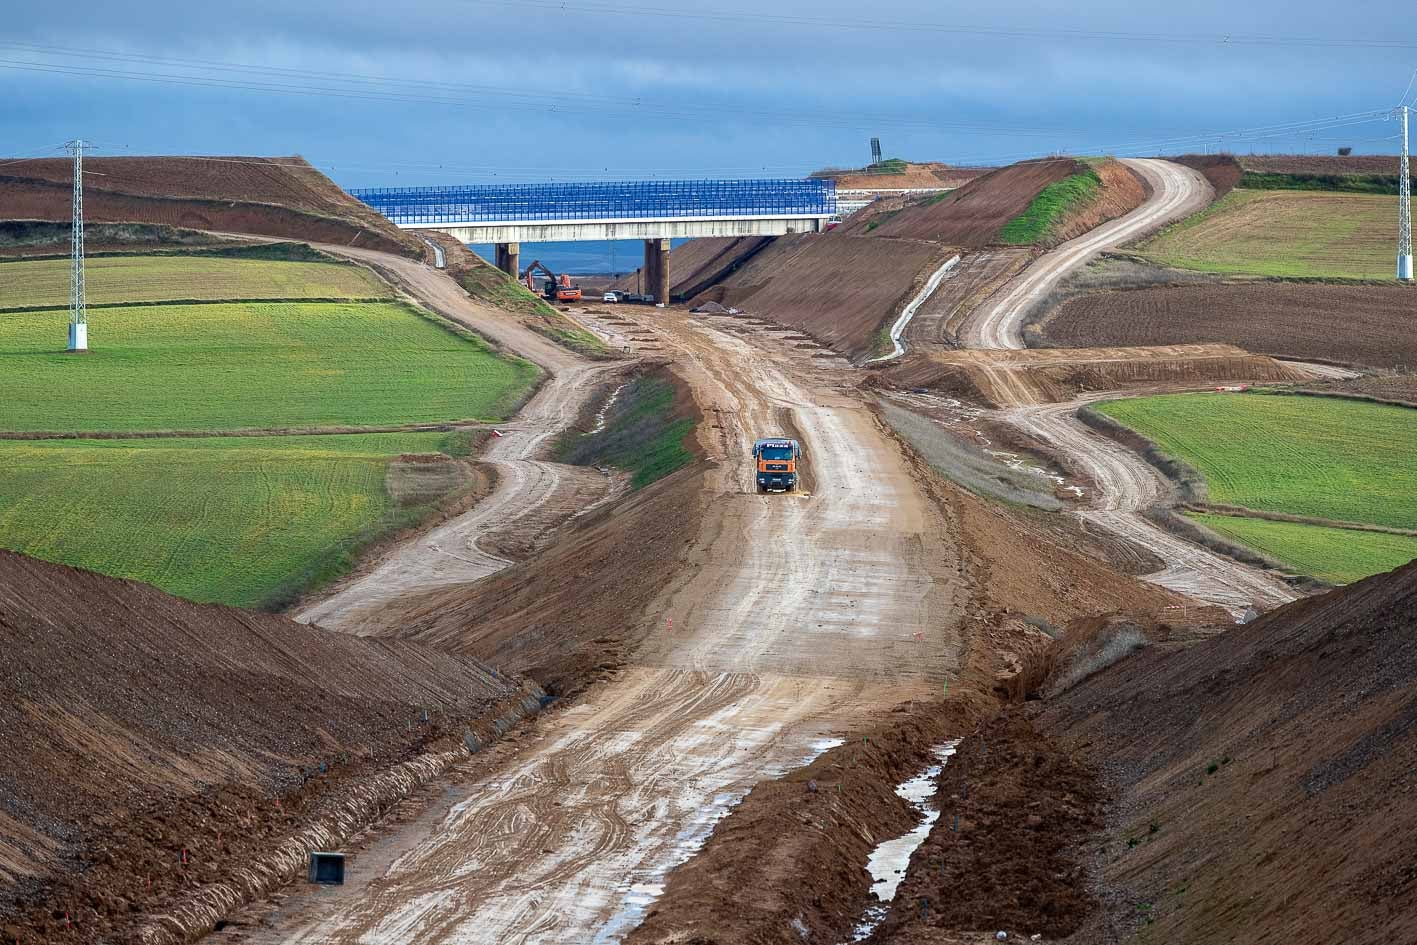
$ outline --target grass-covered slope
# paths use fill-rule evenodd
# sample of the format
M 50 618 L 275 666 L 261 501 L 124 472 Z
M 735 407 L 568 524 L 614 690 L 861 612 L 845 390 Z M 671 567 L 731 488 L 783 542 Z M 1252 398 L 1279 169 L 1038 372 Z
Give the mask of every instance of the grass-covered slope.
M 1417 558 L 1417 536 L 1365 531 L 1208 513 L 1191 513 L 1187 517 L 1229 538 L 1292 566 L 1297 571 L 1334 584 L 1349 583 L 1399 567 Z
M 612 393 L 613 398 L 586 433 L 570 431 L 558 442 L 557 453 L 561 461 L 577 465 L 612 466 L 631 474 L 633 488 L 641 488 L 689 464 L 694 457 L 686 442 L 693 432 L 694 422 L 681 404 L 672 381 L 666 375 L 655 373 L 638 376 L 626 382 Z
M 224 304 L 137 306 L 93 311 L 89 320 L 90 354 L 64 355 L 65 311 L 0 313 L 0 350 L 6 363 L 0 381 L 0 431 L 135 431 L 264 429 L 296 427 L 343 427 L 504 418 L 521 400 L 539 372 L 532 364 L 494 354 L 478 339 L 407 305 L 391 303 L 294 303 L 244 302 Z
M 1044 242 L 1065 217 L 1096 199 L 1102 187 L 1102 182 L 1096 171 L 1090 167 L 1086 167 L 1080 172 L 1046 186 L 1033 199 L 1023 213 L 1008 222 L 999 232 L 998 242 L 1010 245 L 1030 245 Z

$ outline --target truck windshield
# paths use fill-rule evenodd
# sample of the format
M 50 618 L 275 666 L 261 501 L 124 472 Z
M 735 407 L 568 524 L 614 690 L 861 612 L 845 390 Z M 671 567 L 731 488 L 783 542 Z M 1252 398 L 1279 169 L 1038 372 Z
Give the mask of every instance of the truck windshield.
M 793 457 L 791 447 L 780 447 L 766 446 L 761 449 L 761 459 L 771 461 L 778 461 L 791 460 Z

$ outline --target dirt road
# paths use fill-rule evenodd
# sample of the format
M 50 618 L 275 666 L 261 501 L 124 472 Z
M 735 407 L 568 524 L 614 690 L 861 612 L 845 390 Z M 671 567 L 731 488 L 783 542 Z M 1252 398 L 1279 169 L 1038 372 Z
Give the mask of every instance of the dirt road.
M 547 520 L 568 519 L 611 493 L 611 483 L 594 471 L 541 460 L 549 441 L 577 417 L 604 366 L 592 365 L 502 314 L 468 297 L 448 275 L 421 263 L 373 251 L 320 244 L 319 249 L 367 264 L 421 303 L 539 365 L 549 373 L 546 381 L 499 438 L 493 439 L 481 458 L 496 469 L 498 480 L 495 492 L 468 511 L 392 550 L 383 559 L 294 615 L 299 621 L 364 635 L 386 629 L 383 608 L 389 601 L 407 593 L 474 581 L 510 565 L 510 560 L 479 547 L 478 540 L 497 530 L 514 529 L 533 518 L 541 529 Z
M 1137 209 L 1062 245 L 1041 257 L 1002 291 L 978 308 L 969 318 L 961 334 L 964 346 L 979 348 L 1023 348 L 1022 328 L 1031 308 L 1045 297 L 1070 272 L 1103 251 L 1123 244 L 1201 209 L 1212 199 L 1213 190 L 1200 172 L 1174 163 L 1152 159 L 1128 159 L 1123 162 L 1143 176 L 1152 187 L 1153 195 Z
M 635 317 L 673 350 L 707 418 L 699 437 L 716 468 L 708 475 L 715 508 L 689 557 L 700 565 L 662 592 L 643 617 L 655 630 L 625 671 L 566 711 L 543 721 L 532 739 L 501 768 L 460 785 L 445 804 L 376 845 L 349 886 L 293 899 L 263 943 L 551 943 L 612 941 L 638 921 L 669 869 L 686 859 L 729 807 L 758 781 L 810 759 L 834 736 L 905 700 L 935 693 L 958 660 L 961 588 L 954 544 L 939 512 L 918 490 L 904 459 L 861 404 L 831 390 L 809 356 L 764 332 L 750 341 L 669 310 Z M 754 493 L 749 446 L 756 435 L 788 431 L 803 439 L 811 493 L 764 496 Z
M 1056 450 L 1097 484 L 1090 509 L 1072 513 L 1153 552 L 1168 564 L 1164 570 L 1146 576 L 1146 580 L 1225 607 L 1238 616 L 1253 606 L 1262 610 L 1296 598 L 1295 592 L 1279 578 L 1245 566 L 1164 531 L 1140 514 L 1163 499 L 1167 487 L 1158 472 L 1136 453 L 1090 430 L 1075 417 L 1078 407 L 1106 396 L 1100 394 L 1062 404 L 1038 405 L 1029 385 L 1005 368 L 988 372 L 1000 400 L 1014 405 L 999 416 Z M 1048 252 L 968 317 L 961 335 L 966 347 L 993 349 L 1024 347 L 1021 331 L 1029 310 L 1069 274 L 1107 248 L 1119 245 L 1202 208 L 1213 196 L 1209 183 L 1193 169 L 1160 160 L 1127 160 L 1128 165 L 1145 176 L 1154 193 L 1139 209 Z
M 1134 451 L 1089 429 L 1076 418 L 1078 408 L 1108 395 L 1093 395 L 1067 403 L 1018 407 L 1002 412 L 999 417 L 1065 453 L 1095 484 L 1097 493 L 1092 496 L 1091 508 L 1073 514 L 1146 548 L 1168 563 L 1164 570 L 1145 576 L 1147 581 L 1223 606 L 1238 617 L 1251 607 L 1262 611 L 1297 598 L 1297 594 L 1281 580 L 1211 552 L 1162 529 L 1139 513 L 1163 500 L 1168 489 L 1159 472 Z

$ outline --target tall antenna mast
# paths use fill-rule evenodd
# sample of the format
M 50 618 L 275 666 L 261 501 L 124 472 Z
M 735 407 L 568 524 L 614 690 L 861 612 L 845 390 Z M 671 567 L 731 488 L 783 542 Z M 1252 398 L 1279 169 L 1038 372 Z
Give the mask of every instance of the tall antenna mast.
M 1401 126 L 1401 152 L 1399 174 L 1399 234 L 1397 256 L 1397 276 L 1399 280 L 1409 281 L 1413 280 L 1413 258 L 1411 224 L 1411 182 L 1409 169 L 1408 106 L 1402 105 L 1398 109 Z
M 84 269 L 84 238 L 82 197 L 83 181 L 82 157 L 85 144 L 82 139 L 75 139 L 64 146 L 73 154 L 72 221 L 71 246 L 72 271 L 70 291 L 70 322 L 68 334 L 68 350 L 72 352 L 87 351 L 86 303 Z

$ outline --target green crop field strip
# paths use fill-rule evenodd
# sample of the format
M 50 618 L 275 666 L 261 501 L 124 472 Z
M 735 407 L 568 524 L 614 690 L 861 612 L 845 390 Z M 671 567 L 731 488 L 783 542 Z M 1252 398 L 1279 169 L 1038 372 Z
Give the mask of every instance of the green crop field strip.
M 90 305 L 165 301 L 169 300 L 334 298 L 363 299 L 389 297 L 393 292 L 368 271 L 356 266 L 334 262 L 296 262 L 194 255 L 136 255 L 92 258 L 86 263 L 86 296 Z M 66 259 L 0 261 L 0 309 L 68 305 L 70 262 Z
M 1169 395 L 1115 401 L 1100 405 L 1098 410 L 1151 439 L 1164 452 L 1189 464 L 1205 476 L 1211 503 L 1312 519 L 1417 530 L 1417 472 L 1408 460 L 1417 453 L 1417 410 L 1334 398 L 1206 393 Z M 1228 517 L 1217 530 L 1234 536 L 1251 535 L 1276 557 L 1289 562 L 1321 562 L 1323 574 L 1361 574 L 1375 562 L 1395 561 L 1414 541 L 1406 536 L 1279 522 L 1263 522 Z
M 534 382 L 539 370 L 525 361 L 500 357 L 475 338 L 458 335 L 406 305 L 391 303 L 249 303 L 142 306 L 97 310 L 89 319 L 90 354 L 62 354 L 66 317 L 63 310 L 0 314 L 0 431 L 108 431 L 221 430 L 394 425 L 506 417 Z
M 1210 502 L 1335 521 L 1417 529 L 1417 471 L 1408 460 L 1417 454 L 1417 410 L 1332 398 L 1203 393 L 1157 396 L 1108 402 L 1097 409 L 1151 439 L 1166 453 L 1184 461 L 1206 476 Z
M 1214 514 L 1190 514 L 1188 517 L 1236 541 L 1254 548 L 1294 568 L 1297 572 L 1311 575 L 1332 583 L 1348 583 L 1401 566 L 1417 557 L 1417 537 Z
M 402 453 L 432 453 L 448 448 L 447 435 L 438 433 L 379 434 L 128 440 L 0 441 L 0 545 L 42 558 L 148 582 L 192 600 L 258 607 L 287 589 L 340 572 L 359 543 L 373 537 L 398 512 L 384 487 L 388 463 Z
M 613 466 L 632 474 L 632 488 L 641 488 L 689 464 L 694 457 L 685 443 L 695 426 L 691 419 L 674 415 L 674 387 L 662 378 L 650 376 L 637 379 L 622 388 L 613 405 L 606 411 L 604 428 L 596 433 L 578 434 L 570 431 L 558 442 L 558 459 L 572 464 Z
M 1393 279 L 1397 197 L 1319 192 L 1235 190 L 1209 209 L 1167 229 L 1140 247 L 1139 253 L 1162 265 L 1219 273 L 1301 278 Z

